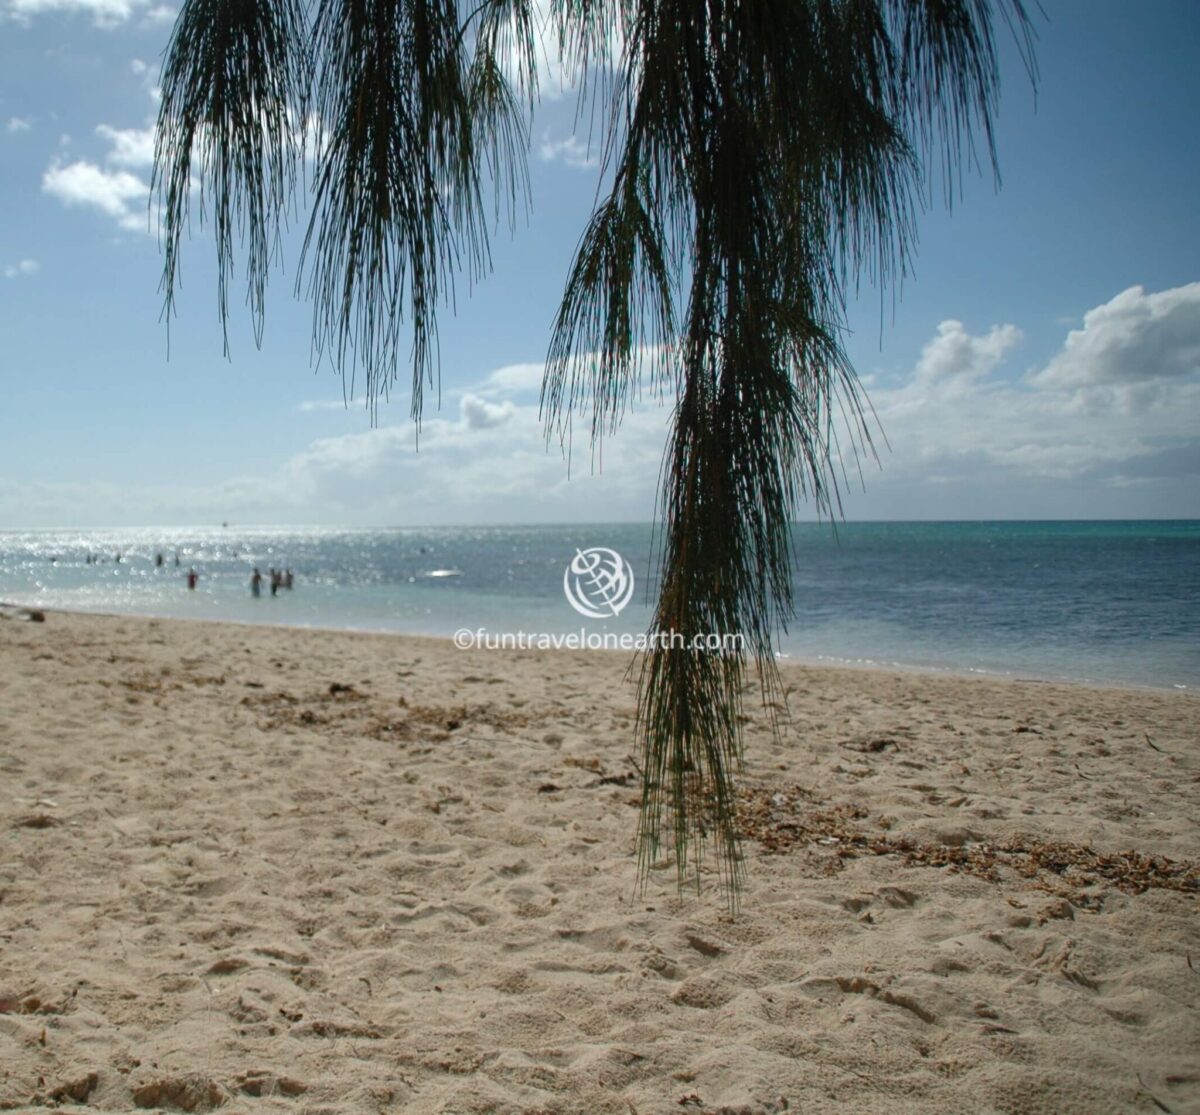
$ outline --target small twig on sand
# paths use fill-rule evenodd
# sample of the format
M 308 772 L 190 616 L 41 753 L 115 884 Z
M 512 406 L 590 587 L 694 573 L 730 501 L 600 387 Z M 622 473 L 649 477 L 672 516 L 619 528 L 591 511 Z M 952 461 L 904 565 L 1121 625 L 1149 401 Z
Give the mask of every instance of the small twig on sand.
M 1154 743 L 1148 733 L 1144 733 L 1144 735 L 1146 742 L 1151 748 L 1157 752 L 1165 754 L 1165 752 Z
M 473 732 L 456 738 L 463 743 L 472 742 L 499 745 L 504 746 L 512 743 L 511 738 L 502 738 L 497 736 L 483 735 Z

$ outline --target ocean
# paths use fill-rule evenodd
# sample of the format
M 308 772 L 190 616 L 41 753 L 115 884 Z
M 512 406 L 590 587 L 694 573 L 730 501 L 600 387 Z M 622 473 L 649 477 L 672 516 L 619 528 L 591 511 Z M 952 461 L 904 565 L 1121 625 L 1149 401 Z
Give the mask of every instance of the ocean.
M 242 528 L 0 531 L 0 600 L 44 608 L 449 636 L 462 629 L 490 633 L 642 633 L 649 625 L 656 580 L 651 560 L 654 530 L 649 524 L 361 529 Z M 807 661 L 1194 689 L 1200 686 L 1200 521 L 989 522 L 796 524 L 794 575 L 795 614 L 777 643 L 780 656 Z M 564 593 L 564 573 L 578 552 L 601 546 L 621 554 L 636 580 L 630 602 L 616 617 L 589 619 L 571 608 Z M 253 598 L 248 582 L 253 566 L 293 569 L 295 588 Z M 187 591 L 184 577 L 193 566 L 200 576 L 195 591 Z

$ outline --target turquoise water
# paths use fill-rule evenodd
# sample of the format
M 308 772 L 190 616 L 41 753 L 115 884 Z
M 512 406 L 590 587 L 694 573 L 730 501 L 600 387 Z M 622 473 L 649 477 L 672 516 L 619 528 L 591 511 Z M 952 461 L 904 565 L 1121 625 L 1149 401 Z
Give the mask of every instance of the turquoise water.
M 779 640 L 780 653 L 802 659 L 1193 688 L 1200 687 L 1200 521 L 879 523 L 796 525 L 793 581 L 797 614 Z M 346 531 L 321 529 L 172 529 L 0 532 L 0 599 L 50 608 L 445 635 L 460 629 L 538 633 L 645 631 L 650 619 L 652 528 L 641 524 Z M 613 547 L 629 562 L 639 581 L 632 602 L 615 620 L 586 620 L 570 608 L 563 595 L 563 573 L 578 548 Z M 294 569 L 296 589 L 254 599 L 248 589 L 252 566 Z M 201 574 L 196 591 L 188 592 L 182 577 L 191 565 Z

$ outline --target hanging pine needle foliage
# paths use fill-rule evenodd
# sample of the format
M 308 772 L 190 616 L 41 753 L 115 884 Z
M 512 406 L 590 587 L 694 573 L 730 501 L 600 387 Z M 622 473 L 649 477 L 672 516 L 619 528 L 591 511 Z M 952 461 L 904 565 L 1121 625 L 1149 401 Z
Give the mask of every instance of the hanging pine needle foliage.
M 166 298 L 171 309 L 194 180 L 217 235 L 220 316 L 225 319 L 236 241 L 247 243 L 249 300 L 259 330 L 272 249 L 297 189 L 299 164 L 311 165 L 311 209 L 299 283 L 314 305 L 314 347 L 351 378 L 361 368 L 372 406 L 409 364 L 414 418 L 420 420 L 424 387 L 437 383 L 437 312 L 461 271 L 476 280 L 489 270 L 488 229 L 502 211 L 512 220 L 527 201 L 527 124 L 537 92 L 537 34 L 548 34 L 601 113 L 604 192 L 580 241 L 550 338 L 542 401 L 549 436 L 568 441 L 575 418 L 585 419 L 593 443 L 617 428 L 635 392 L 647 383 L 675 405 L 661 481 L 660 591 L 652 629 L 680 636 L 646 653 L 640 677 L 639 724 L 644 780 L 638 845 L 643 873 L 669 848 L 681 880 L 700 882 L 705 851 L 732 901 L 741 877 L 733 777 L 741 757 L 742 698 L 753 679 L 772 708 L 780 703 L 773 640 L 791 615 L 791 522 L 803 501 L 836 514 L 842 473 L 874 453 L 863 400 L 842 343 L 847 294 L 864 278 L 883 286 L 903 278 L 914 246 L 914 215 L 936 182 L 951 201 L 963 171 L 977 164 L 996 170 L 993 125 L 998 99 L 997 24 L 1008 24 L 1033 78 L 1031 23 L 1021 0 L 555 0 L 541 13 L 526 0 L 313 0 L 184 0 L 164 68 L 154 176 L 164 212 Z M 683 648 L 708 632 L 741 633 L 743 653 L 699 653 Z

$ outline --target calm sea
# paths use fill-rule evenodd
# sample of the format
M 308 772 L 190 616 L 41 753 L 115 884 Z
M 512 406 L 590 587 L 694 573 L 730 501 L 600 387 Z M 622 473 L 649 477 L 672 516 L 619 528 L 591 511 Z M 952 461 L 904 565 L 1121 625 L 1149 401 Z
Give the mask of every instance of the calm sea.
M 1200 521 L 863 523 L 796 525 L 794 574 L 796 616 L 777 644 L 782 654 L 800 659 L 1189 688 L 1200 688 Z M 645 631 L 650 619 L 652 528 L 638 524 L 377 530 L 285 529 L 172 529 L 0 532 L 0 600 L 50 608 L 443 635 L 465 628 L 501 632 Z M 624 555 L 639 579 L 633 600 L 615 621 L 586 620 L 566 604 L 563 571 L 579 548 L 609 546 Z M 252 598 L 248 581 L 253 566 L 293 569 L 296 588 Z M 183 577 L 193 565 L 200 575 L 196 591 L 188 592 Z

